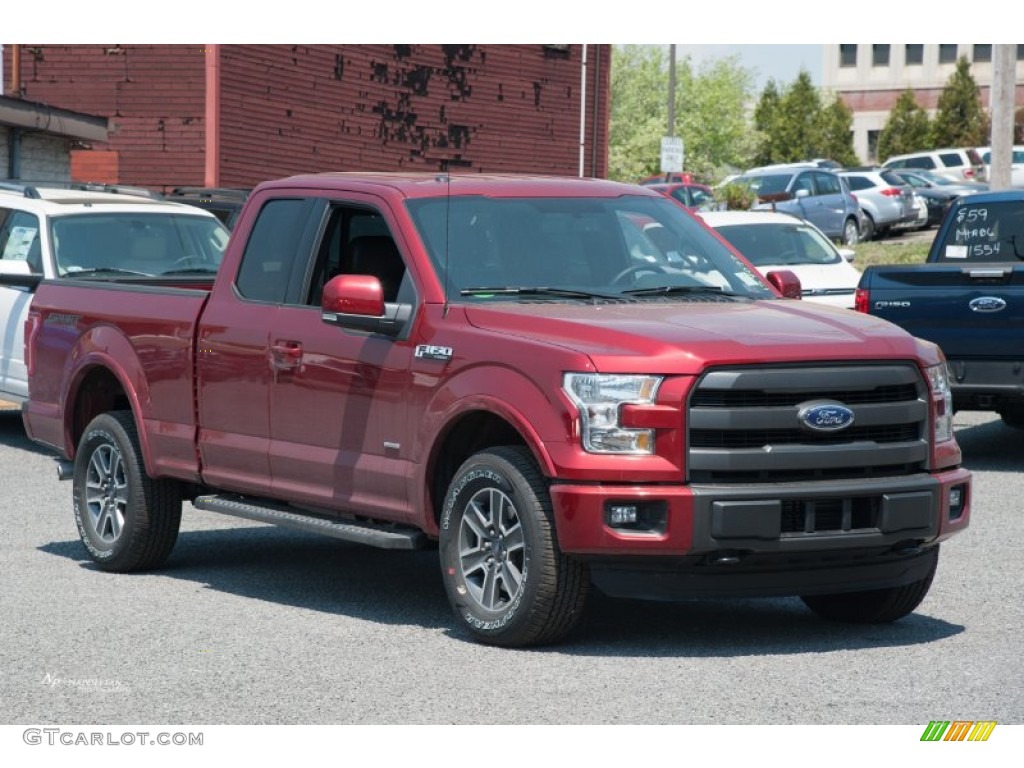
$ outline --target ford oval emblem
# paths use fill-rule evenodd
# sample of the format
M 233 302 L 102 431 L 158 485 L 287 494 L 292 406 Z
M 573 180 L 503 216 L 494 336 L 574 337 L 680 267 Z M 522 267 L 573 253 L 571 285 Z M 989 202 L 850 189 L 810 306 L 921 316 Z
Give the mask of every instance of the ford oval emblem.
M 812 431 L 819 432 L 836 432 L 850 427 L 854 422 L 854 411 L 837 402 L 820 402 L 807 403 L 799 409 L 798 416 L 802 426 Z
M 984 296 L 973 299 L 969 302 L 969 306 L 972 311 L 977 312 L 988 313 L 1000 311 L 1007 307 L 1007 302 L 1002 298 L 990 296 Z

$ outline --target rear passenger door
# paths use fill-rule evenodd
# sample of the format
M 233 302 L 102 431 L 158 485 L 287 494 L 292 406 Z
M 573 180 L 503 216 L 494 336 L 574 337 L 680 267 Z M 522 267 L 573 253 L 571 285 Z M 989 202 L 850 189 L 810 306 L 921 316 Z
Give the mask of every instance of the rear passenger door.
M 409 479 L 414 468 L 409 458 L 415 426 L 405 423 L 413 347 L 408 335 L 417 298 L 404 254 L 407 250 L 385 204 L 374 196 L 350 194 L 344 199 L 322 200 L 313 261 L 302 280 L 277 311 L 269 337 L 270 464 L 274 496 L 322 508 L 399 521 L 410 518 Z M 407 330 L 395 337 L 345 330 L 321 321 L 321 296 L 324 283 L 338 274 L 372 274 L 381 280 L 385 302 L 404 306 Z
M 215 488 L 268 496 L 272 490 L 270 455 L 271 433 L 270 402 L 274 371 L 271 358 L 271 337 L 293 282 L 302 279 L 308 258 L 315 233 L 317 200 L 296 198 L 268 200 L 260 209 L 250 231 L 235 233 L 231 236 L 246 238 L 246 245 L 235 280 L 218 280 L 202 315 L 197 339 L 198 441 L 204 480 Z

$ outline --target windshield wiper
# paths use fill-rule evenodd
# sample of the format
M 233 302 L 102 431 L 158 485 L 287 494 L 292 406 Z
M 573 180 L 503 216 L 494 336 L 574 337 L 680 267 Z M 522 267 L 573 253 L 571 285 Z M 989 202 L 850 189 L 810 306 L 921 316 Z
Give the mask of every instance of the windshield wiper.
M 148 277 L 155 277 L 152 274 L 130 270 L 112 267 L 100 267 L 102 268 L 81 269 L 65 271 L 64 277 L 75 277 L 106 274 L 115 274 Z
M 575 289 L 539 286 L 519 287 L 478 287 L 462 289 L 459 293 L 464 296 L 537 296 L 561 298 L 616 300 L 622 298 L 617 294 L 607 294 Z
M 699 293 L 710 293 L 730 297 L 739 297 L 743 295 L 727 291 L 718 286 L 658 286 L 647 288 L 631 289 L 623 291 L 621 295 L 635 296 L 680 295 Z

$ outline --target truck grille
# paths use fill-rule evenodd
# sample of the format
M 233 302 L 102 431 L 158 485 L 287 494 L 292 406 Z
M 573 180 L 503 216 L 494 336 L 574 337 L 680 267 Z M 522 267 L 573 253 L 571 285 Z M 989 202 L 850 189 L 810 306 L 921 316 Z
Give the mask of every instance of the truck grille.
M 929 394 L 916 366 L 905 364 L 805 367 L 749 368 L 720 368 L 705 373 L 691 393 L 688 405 L 688 465 L 690 482 L 723 484 L 865 478 L 912 474 L 926 470 L 928 455 Z M 834 431 L 815 431 L 802 424 L 798 414 L 804 406 L 822 402 L 843 405 L 855 414 L 852 426 Z

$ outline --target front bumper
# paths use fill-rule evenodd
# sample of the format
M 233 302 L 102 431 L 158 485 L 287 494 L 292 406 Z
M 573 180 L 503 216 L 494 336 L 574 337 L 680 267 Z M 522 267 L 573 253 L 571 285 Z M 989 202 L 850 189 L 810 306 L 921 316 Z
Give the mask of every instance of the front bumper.
M 674 585 L 671 591 L 689 594 L 809 594 L 820 589 L 835 591 L 837 585 L 879 588 L 910 582 L 926 565 L 921 558 L 935 545 L 967 527 L 970 518 L 971 476 L 967 470 L 955 469 L 939 473 L 860 480 L 718 486 L 634 486 L 553 484 L 551 494 L 561 551 L 590 561 L 598 585 L 603 587 L 600 576 L 610 570 L 635 582 L 628 592 L 635 595 L 638 583 L 651 583 L 643 592 L 660 593 L 657 583 Z M 626 528 L 610 523 L 610 508 L 636 505 L 645 524 Z M 950 496 L 954 488 L 959 488 L 961 504 L 951 511 Z

